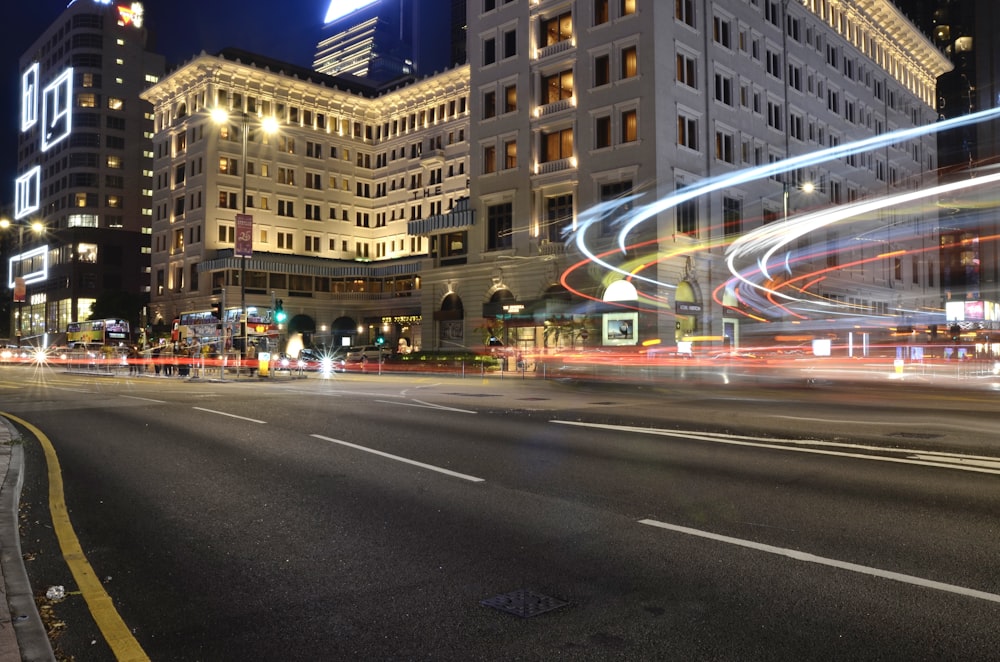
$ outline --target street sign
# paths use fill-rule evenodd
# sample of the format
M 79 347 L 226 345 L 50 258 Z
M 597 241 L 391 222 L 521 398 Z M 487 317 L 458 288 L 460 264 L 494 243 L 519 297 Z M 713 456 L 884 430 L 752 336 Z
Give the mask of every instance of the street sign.
M 698 303 L 675 301 L 675 313 L 683 315 L 694 315 L 699 314 L 703 311 L 702 305 Z
M 252 258 L 252 253 L 253 220 L 252 215 L 246 214 L 236 214 L 236 221 L 235 254 L 237 257 Z

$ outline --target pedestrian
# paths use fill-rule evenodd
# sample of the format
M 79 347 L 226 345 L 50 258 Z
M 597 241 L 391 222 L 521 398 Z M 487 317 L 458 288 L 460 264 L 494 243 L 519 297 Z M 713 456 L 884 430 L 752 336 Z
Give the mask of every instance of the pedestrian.
M 162 368 L 161 361 L 161 357 L 163 346 L 158 344 L 151 350 L 151 358 L 153 362 L 155 375 L 160 377 Z
M 249 343 L 246 353 L 246 358 L 250 376 L 253 377 L 257 366 L 257 356 L 255 344 Z

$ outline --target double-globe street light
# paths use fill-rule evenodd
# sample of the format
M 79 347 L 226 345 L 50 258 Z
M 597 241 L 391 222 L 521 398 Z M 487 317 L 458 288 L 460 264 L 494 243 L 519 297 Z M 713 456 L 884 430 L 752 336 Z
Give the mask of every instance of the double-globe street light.
M 0 230 L 6 231 L 16 224 L 18 231 L 17 255 L 9 257 L 8 278 L 8 287 L 13 287 L 13 302 L 18 303 L 17 324 L 15 332 L 19 348 L 23 334 L 23 304 L 26 297 L 26 285 L 24 275 L 24 264 L 25 260 L 23 255 L 24 235 L 25 228 L 29 227 L 37 235 L 41 235 L 45 226 L 41 221 L 12 221 L 3 217 L 0 221 Z
M 248 138 L 252 120 L 256 122 L 264 133 L 269 135 L 278 132 L 279 122 L 274 116 L 255 118 L 245 111 L 239 111 L 239 121 L 241 144 L 241 195 L 240 214 L 236 220 L 236 231 L 234 255 L 240 258 L 240 332 L 242 336 L 240 354 L 241 361 L 246 355 L 248 337 L 247 333 L 248 319 L 246 300 L 246 260 L 252 257 L 253 219 L 246 214 L 247 183 Z M 215 124 L 222 126 L 232 124 L 230 112 L 223 108 L 216 108 L 211 111 L 211 118 Z M 225 312 L 223 309 L 222 313 L 224 325 Z

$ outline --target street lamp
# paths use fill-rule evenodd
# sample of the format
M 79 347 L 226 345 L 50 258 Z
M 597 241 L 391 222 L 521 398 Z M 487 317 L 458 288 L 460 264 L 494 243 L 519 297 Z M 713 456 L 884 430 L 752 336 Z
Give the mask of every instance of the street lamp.
M 237 220 L 237 234 L 234 255 L 240 257 L 240 319 L 242 339 L 241 343 L 240 358 L 244 358 L 247 346 L 247 333 L 248 319 L 246 301 L 246 260 L 252 256 L 252 216 L 246 216 L 247 185 L 248 136 L 252 117 L 245 111 L 240 111 L 241 149 L 241 195 L 240 216 Z M 272 116 L 258 119 L 259 125 L 265 134 L 272 134 L 278 131 L 278 120 Z M 216 108 L 211 111 L 211 117 L 214 123 L 221 126 L 230 123 L 230 113 L 222 108 Z
M 23 256 L 24 232 L 26 225 L 37 235 L 41 235 L 45 226 L 41 221 L 33 221 L 29 223 L 25 221 L 13 221 L 3 217 L 0 221 L 0 230 L 6 231 L 13 225 L 18 226 L 18 234 L 17 255 L 10 259 L 8 276 L 9 282 L 14 285 L 14 301 L 18 303 L 17 326 L 15 331 L 19 348 L 21 344 L 21 339 L 23 335 L 23 304 L 26 297 L 24 278 L 24 261 Z M 16 274 L 14 273 L 16 262 Z

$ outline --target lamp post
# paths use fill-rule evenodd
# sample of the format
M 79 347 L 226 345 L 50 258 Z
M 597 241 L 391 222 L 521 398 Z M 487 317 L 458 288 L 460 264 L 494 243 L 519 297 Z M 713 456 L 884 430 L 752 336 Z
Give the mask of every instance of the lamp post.
M 20 347 L 23 334 L 23 304 L 26 297 L 24 278 L 24 260 L 22 256 L 23 251 L 25 226 L 29 226 L 36 235 L 40 235 L 44 229 L 44 224 L 39 221 L 34 221 L 29 224 L 24 221 L 20 222 L 16 221 L 13 222 L 3 217 L 0 221 L 0 230 L 8 230 L 12 225 L 16 225 L 18 229 L 17 255 L 9 260 L 9 268 L 8 279 L 14 286 L 14 301 L 18 303 L 17 324 L 15 331 L 17 337 L 18 347 Z M 14 272 L 16 264 L 16 275 Z
M 245 279 L 246 275 L 246 260 L 252 256 L 252 216 L 246 215 L 247 185 L 248 136 L 252 117 L 245 111 L 240 111 L 241 151 L 241 193 L 240 214 L 236 220 L 236 242 L 234 254 L 240 258 L 240 325 L 241 341 L 240 358 L 245 357 L 248 336 L 247 334 L 248 320 Z M 212 121 L 219 125 L 230 124 L 230 113 L 221 107 L 211 111 Z M 267 134 L 276 133 L 278 126 L 277 120 L 273 117 L 266 117 L 259 120 L 260 127 Z

